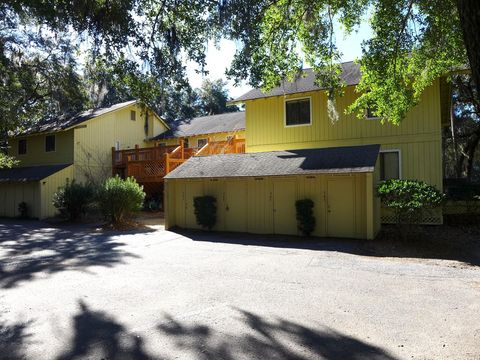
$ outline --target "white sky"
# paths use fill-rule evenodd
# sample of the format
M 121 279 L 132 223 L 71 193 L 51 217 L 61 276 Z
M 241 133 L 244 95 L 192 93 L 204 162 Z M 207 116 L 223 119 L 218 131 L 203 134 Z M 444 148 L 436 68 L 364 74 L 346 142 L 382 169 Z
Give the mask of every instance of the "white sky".
M 232 60 L 236 50 L 236 44 L 232 41 L 224 39 L 220 41 L 218 50 L 212 41 L 209 45 L 206 58 L 206 69 L 209 73 L 206 77 L 213 80 L 221 78 L 227 81 L 225 72 Z M 344 38 L 340 29 L 338 29 L 337 45 L 342 55 L 341 61 L 351 61 L 361 56 L 361 44 L 363 40 L 368 39 L 371 35 L 371 29 L 365 21 L 358 31 Z M 205 77 L 199 74 L 195 73 L 196 65 L 193 63 L 187 63 L 187 73 L 192 87 L 196 88 L 200 87 Z M 229 93 L 232 98 L 238 97 L 252 88 L 245 83 L 238 87 L 234 86 L 232 81 L 228 81 L 228 85 Z

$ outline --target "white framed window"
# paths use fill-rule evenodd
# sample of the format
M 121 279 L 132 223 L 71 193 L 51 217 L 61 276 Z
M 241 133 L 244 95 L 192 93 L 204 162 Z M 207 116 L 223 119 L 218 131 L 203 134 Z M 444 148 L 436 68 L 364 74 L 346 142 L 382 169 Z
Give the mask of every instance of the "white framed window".
M 381 117 L 377 116 L 374 109 L 371 107 L 367 107 L 367 109 L 365 111 L 365 119 L 368 120 L 381 120 Z
M 302 98 L 297 98 L 293 99 L 285 100 L 285 116 L 284 123 L 285 127 L 302 126 L 306 126 L 311 125 L 312 121 L 312 114 L 311 97 L 304 97 Z
M 131 110 L 130 113 L 130 120 L 132 121 L 136 121 L 136 112 L 135 110 Z
M 401 151 L 398 149 L 392 149 L 390 150 L 381 150 L 379 154 L 379 160 L 380 180 L 383 181 L 390 179 L 402 179 L 401 166 Z
M 18 147 L 17 151 L 18 155 L 23 155 L 27 154 L 27 139 L 20 139 L 18 142 Z
M 197 139 L 197 146 L 198 148 L 202 148 L 204 146 L 208 143 L 208 139 L 206 138 L 199 138 L 201 139 Z
M 45 152 L 55 152 L 56 150 L 56 136 L 54 135 L 46 135 L 45 138 Z

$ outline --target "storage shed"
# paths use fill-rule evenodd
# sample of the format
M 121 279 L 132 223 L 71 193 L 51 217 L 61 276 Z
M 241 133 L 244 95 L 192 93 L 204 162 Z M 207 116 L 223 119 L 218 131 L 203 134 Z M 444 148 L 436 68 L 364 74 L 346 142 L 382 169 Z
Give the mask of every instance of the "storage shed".
M 53 165 L 23 167 L 0 170 L 0 217 L 16 217 L 20 215 L 18 207 L 20 203 L 25 202 L 27 206 L 29 217 L 41 219 L 54 216 L 56 214 L 56 210 L 52 203 L 53 195 L 59 187 L 64 186 L 67 182 L 73 178 L 73 166 L 69 164 Z
M 268 234 L 298 235 L 295 205 L 296 200 L 308 198 L 313 200 L 316 223 L 315 236 L 342 237 L 373 239 L 380 228 L 380 205 L 374 190 L 376 179 L 375 165 L 378 157 L 379 145 L 309 149 L 238 154 L 217 155 L 202 157 L 193 157 L 165 177 L 165 199 L 166 213 L 165 224 L 167 229 L 176 226 L 183 228 L 198 228 L 194 212 L 193 199 L 198 196 L 210 195 L 217 199 L 217 220 L 214 230 Z

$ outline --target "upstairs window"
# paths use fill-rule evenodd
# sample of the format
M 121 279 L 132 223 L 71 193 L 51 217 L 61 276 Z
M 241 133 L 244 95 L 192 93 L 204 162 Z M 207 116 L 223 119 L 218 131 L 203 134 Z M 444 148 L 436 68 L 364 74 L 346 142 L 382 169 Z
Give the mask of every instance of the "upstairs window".
M 393 150 L 391 151 L 386 151 L 380 152 L 379 156 L 380 156 L 379 160 L 380 164 L 380 180 L 383 181 L 390 179 L 400 179 L 401 175 L 400 170 L 400 150 Z
M 18 155 L 25 155 L 27 152 L 27 140 L 25 139 L 20 139 L 18 142 Z
M 130 120 L 132 121 L 136 121 L 136 111 L 132 110 L 130 112 Z
M 368 120 L 379 120 L 380 118 L 377 114 L 376 116 L 375 109 L 372 107 L 368 107 L 365 112 L 365 118 Z
M 55 135 L 48 135 L 46 136 L 45 137 L 45 152 L 54 152 L 56 149 L 56 139 Z
M 311 125 L 311 102 L 310 98 L 304 98 L 300 99 L 289 100 L 285 101 L 285 126 L 290 126 Z

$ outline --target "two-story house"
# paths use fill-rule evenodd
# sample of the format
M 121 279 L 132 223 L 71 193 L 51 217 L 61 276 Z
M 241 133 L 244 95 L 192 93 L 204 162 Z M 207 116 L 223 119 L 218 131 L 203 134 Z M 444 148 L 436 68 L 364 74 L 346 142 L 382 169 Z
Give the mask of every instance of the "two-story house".
M 246 154 L 215 155 L 203 158 L 192 158 L 166 176 L 166 227 L 198 228 L 193 211 L 193 197 L 201 195 L 216 196 L 218 209 L 216 230 L 262 233 L 298 234 L 295 213 L 295 200 L 306 198 L 313 199 L 317 226 L 314 235 L 336 237 L 373 238 L 379 230 L 381 222 L 391 222 L 390 214 L 381 207 L 375 190 L 378 182 L 389 178 L 401 178 L 422 180 L 442 190 L 442 124 L 448 121 L 449 90 L 444 80 L 439 79 L 422 94 L 421 100 L 398 126 L 386 123 L 368 112 L 363 119 L 345 113 L 345 109 L 359 95 L 354 91 L 361 77 L 359 65 L 349 62 L 342 64 L 342 78 L 346 86 L 345 95 L 336 100 L 340 119 L 334 123 L 328 118 L 326 92 L 315 85 L 315 73 L 307 69 L 304 77 L 299 77 L 293 82 L 287 82 L 267 93 L 254 89 L 234 100 L 233 103 L 244 103 L 246 111 Z M 423 219 L 423 223 L 440 224 L 443 216 L 438 212 Z
M 66 116 L 41 122 L 9 139 L 9 154 L 19 160 L 19 165 L 11 169 L 0 170 L 0 216 L 18 217 L 18 206 L 22 201 L 27 204 L 30 216 L 41 219 L 55 215 L 56 211 L 52 204 L 53 195 L 60 186 L 64 186 L 68 181 L 87 182 L 85 181 L 100 182 L 112 174 L 112 146 L 118 150 L 131 149 L 136 145 L 147 146 L 152 138 L 168 130 L 168 126 L 159 116 L 136 101 L 129 101 L 104 108 L 93 109 L 71 116 Z

